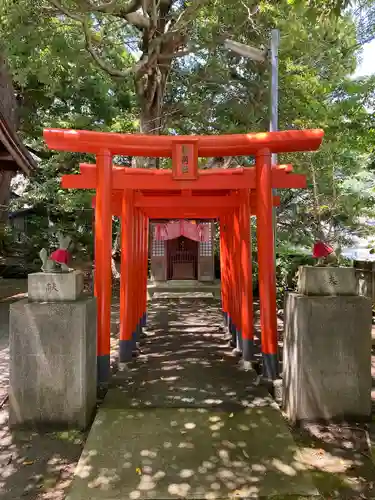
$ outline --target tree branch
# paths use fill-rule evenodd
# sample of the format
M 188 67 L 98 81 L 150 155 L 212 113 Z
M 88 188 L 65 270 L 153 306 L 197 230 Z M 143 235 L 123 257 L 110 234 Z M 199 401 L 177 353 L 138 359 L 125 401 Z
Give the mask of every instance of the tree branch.
M 148 18 L 137 12 L 133 12 L 123 15 L 118 14 L 120 18 L 121 17 L 128 21 L 131 24 L 136 27 L 140 29 L 148 29 L 150 26 L 150 22 Z M 114 15 L 116 15 L 115 12 Z
M 83 22 L 84 18 L 84 17 L 78 14 L 72 12 L 67 9 L 61 4 L 59 0 L 47 0 L 54 6 L 58 9 L 58 10 L 71 19 L 72 19 L 78 22 Z
M 208 0 L 192 0 L 190 4 L 181 12 L 173 26 L 173 31 L 177 32 L 181 32 L 188 25 L 195 14 Z
M 130 68 L 125 71 L 119 70 L 107 64 L 95 51 L 92 45 L 91 38 L 91 33 L 87 21 L 83 23 L 85 35 L 86 44 L 86 48 L 100 68 L 107 72 L 111 76 L 120 78 L 124 78 L 129 75 L 133 73 L 140 76 L 147 72 L 147 66 L 149 62 L 148 57 L 143 58 L 137 62 Z
M 125 6 L 119 6 L 116 8 L 117 1 L 112 1 L 108 3 L 97 5 L 99 6 L 93 5 L 90 1 L 84 1 L 86 12 L 94 12 L 107 13 L 126 20 L 127 22 L 140 29 L 147 29 L 149 26 L 149 19 L 136 11 L 141 5 L 141 0 L 132 0 Z M 72 12 L 64 7 L 60 1 L 61 0 L 48 0 L 50 3 L 66 16 L 78 22 L 84 22 L 84 15 L 79 14 Z
M 115 8 L 113 14 L 117 15 L 117 12 L 120 17 L 124 17 L 129 14 L 137 11 L 141 6 L 141 0 L 130 0 L 128 4 L 124 6 L 119 6 Z
M 87 19 L 81 20 L 83 28 L 85 37 L 86 48 L 98 66 L 103 70 L 113 77 L 124 78 L 132 72 L 133 67 L 126 71 L 122 71 L 110 66 L 97 54 L 92 45 L 91 32 Z
M 48 0 L 50 3 L 66 16 L 82 25 L 85 38 L 85 42 L 86 48 L 98 66 L 112 77 L 120 78 L 124 78 L 132 73 L 138 73 L 143 66 L 147 64 L 148 60 L 146 59 L 141 60 L 126 71 L 120 70 L 108 64 L 98 55 L 93 46 L 91 32 L 88 22 L 89 20 L 86 16 L 71 12 L 63 6 L 59 0 Z M 139 4 L 137 0 L 137 2 L 133 1 L 128 4 L 124 9 L 136 8 L 135 3 Z M 129 13 L 127 16 L 131 19 L 135 22 L 135 15 L 139 15 L 136 13 Z M 97 7 L 88 2 L 86 2 L 88 6 L 91 5 L 96 9 Z M 104 8 L 103 4 L 98 7 Z M 109 3 L 114 4 L 114 1 Z
M 91 2 L 89 2 L 92 10 L 93 9 L 99 12 L 106 13 L 112 13 L 115 9 L 117 6 L 117 0 L 112 0 L 112 1 L 101 3 L 103 4 L 96 5 L 92 5 Z M 132 0 L 134 1 L 129 2 L 129 4 L 124 7 L 123 8 L 127 10 L 128 13 L 136 11 L 138 7 L 138 1 L 136 0 Z
M 150 24 L 149 20 L 147 16 L 137 12 L 142 6 L 142 0 L 130 0 L 125 6 L 117 5 L 117 0 L 113 0 L 107 3 L 103 3 L 99 5 L 93 5 L 89 0 L 85 0 L 89 7 L 89 12 L 97 12 L 110 14 L 117 17 L 124 19 L 131 24 L 136 27 L 140 29 L 147 29 Z
M 192 53 L 197 52 L 197 50 L 192 49 L 190 50 L 186 50 L 168 53 L 164 53 L 159 55 L 158 58 L 158 60 L 172 59 L 173 58 L 180 57 L 184 57 Z
M 100 4 L 94 4 L 89 0 L 81 0 L 84 4 L 86 9 L 91 12 L 94 11 L 103 13 L 114 14 L 117 12 L 121 17 L 125 17 L 128 14 L 135 12 L 140 8 L 141 4 L 141 0 L 131 0 L 125 5 L 118 5 L 118 0 L 109 0 L 108 2 L 104 2 Z

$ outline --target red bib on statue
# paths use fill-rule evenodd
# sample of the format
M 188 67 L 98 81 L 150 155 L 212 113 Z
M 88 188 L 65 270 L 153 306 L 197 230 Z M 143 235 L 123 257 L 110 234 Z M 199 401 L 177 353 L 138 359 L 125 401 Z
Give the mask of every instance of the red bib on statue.
M 316 242 L 313 248 L 313 258 L 324 258 L 331 254 L 334 250 L 328 245 L 322 242 Z
M 67 250 L 61 249 L 57 249 L 51 254 L 50 258 L 54 261 L 58 263 L 65 264 L 67 265 L 69 260 L 69 253 Z

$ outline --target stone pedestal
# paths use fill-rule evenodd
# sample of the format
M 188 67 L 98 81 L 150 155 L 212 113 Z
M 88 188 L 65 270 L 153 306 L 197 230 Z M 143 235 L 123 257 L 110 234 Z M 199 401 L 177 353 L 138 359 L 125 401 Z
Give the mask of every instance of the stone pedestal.
M 284 365 L 284 386 L 283 403 L 286 414 L 292 422 L 348 419 L 363 420 L 369 419 L 371 415 L 371 339 L 372 311 L 371 300 L 357 295 L 315 295 L 299 293 L 289 293 L 286 298 L 285 306 Z M 319 270 L 324 281 L 330 272 L 336 276 L 352 275 L 351 270 L 335 268 L 315 268 L 313 281 L 308 267 L 302 287 L 307 292 L 320 289 L 327 294 L 327 284 L 319 285 Z M 342 280 L 340 289 L 343 293 L 352 289 L 353 283 L 351 278 Z
M 68 273 L 46 273 L 42 272 L 29 274 L 28 279 L 28 297 L 29 301 L 49 302 L 64 301 L 73 301 L 78 299 L 83 292 L 84 282 L 84 274 L 80 271 L 73 271 Z
M 84 429 L 90 424 L 96 405 L 97 376 L 96 321 L 96 302 L 94 298 L 82 297 L 75 301 L 39 302 L 24 300 L 10 305 L 10 385 L 9 392 L 10 410 L 9 421 L 11 426 L 55 426 L 72 427 Z M 31 290 L 43 290 L 43 285 L 37 286 L 34 281 L 36 276 L 31 274 Z M 68 275 L 53 275 L 58 276 L 57 283 L 67 282 L 58 279 L 64 276 L 64 280 Z M 41 279 L 41 283 L 48 283 L 48 274 Z M 77 280 L 77 274 L 71 273 Z
M 305 295 L 322 296 L 356 296 L 358 288 L 356 276 L 354 268 L 334 267 L 302 266 L 299 268 L 298 283 L 298 292 Z

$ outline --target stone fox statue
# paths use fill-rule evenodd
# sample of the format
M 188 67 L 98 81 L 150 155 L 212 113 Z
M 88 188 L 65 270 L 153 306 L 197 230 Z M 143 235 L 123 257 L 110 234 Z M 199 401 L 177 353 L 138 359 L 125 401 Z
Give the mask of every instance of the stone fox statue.
M 65 236 L 58 232 L 59 249 L 55 250 L 48 258 L 47 250 L 43 248 L 39 253 L 40 258 L 42 262 L 42 268 L 41 268 L 43 272 L 70 272 L 71 270 L 68 265 L 69 260 L 70 256 L 69 249 L 71 245 L 72 241 L 69 236 Z
M 322 241 L 318 240 L 314 243 L 313 252 L 313 258 L 317 259 L 316 266 L 336 266 L 338 263 L 338 259 L 336 254 L 332 247 Z

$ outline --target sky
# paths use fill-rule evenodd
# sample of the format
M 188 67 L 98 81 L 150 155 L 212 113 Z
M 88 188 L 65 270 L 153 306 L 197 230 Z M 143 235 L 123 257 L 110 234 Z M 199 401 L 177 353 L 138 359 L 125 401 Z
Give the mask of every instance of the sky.
M 356 72 L 354 76 L 357 77 L 370 75 L 375 74 L 375 38 L 373 41 L 365 45 L 363 49 L 362 62 L 358 67 Z

